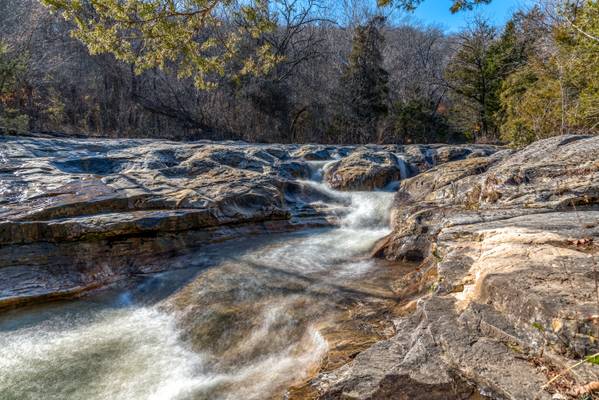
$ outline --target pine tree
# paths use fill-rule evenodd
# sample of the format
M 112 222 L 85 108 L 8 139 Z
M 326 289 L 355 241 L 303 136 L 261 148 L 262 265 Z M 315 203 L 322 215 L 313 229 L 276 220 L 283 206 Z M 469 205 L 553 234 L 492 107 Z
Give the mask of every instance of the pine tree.
M 269 72 L 282 59 L 273 53 L 271 46 L 261 39 L 263 33 L 276 30 L 276 23 L 269 9 L 269 0 L 250 0 L 240 3 L 228 0 L 188 0 L 184 1 L 162 0 L 102 0 L 40 0 L 75 24 L 72 34 L 86 45 L 91 54 L 111 53 L 119 60 L 133 64 L 137 73 L 157 68 L 174 73 L 180 78 L 192 78 L 198 88 L 216 88 L 218 78 L 226 75 L 234 80 L 247 76 L 260 76 Z M 238 29 L 227 29 L 223 14 L 228 14 L 241 24 Z M 254 44 L 250 54 L 243 54 L 248 41 Z
M 530 54 L 526 64 L 511 74 L 502 86 L 501 95 L 502 110 L 504 115 L 501 128 L 502 138 L 517 147 L 526 145 L 536 140 L 560 134 L 575 133 L 596 133 L 599 126 L 599 109 L 596 102 L 599 97 L 599 30 L 599 0 L 583 2 L 575 7 L 563 7 L 560 11 L 561 20 L 556 23 L 550 24 L 537 15 L 544 30 L 528 32 L 526 36 L 541 39 L 535 51 Z
M 476 20 L 473 25 L 459 36 L 459 46 L 446 71 L 446 77 L 449 87 L 464 101 L 463 103 L 471 113 L 465 113 L 464 129 L 470 132 L 475 140 L 493 137 L 495 130 L 492 115 L 495 107 L 494 95 L 497 85 L 497 78 L 493 67 L 490 62 L 490 49 L 497 36 L 496 29 L 484 20 Z
M 349 136 L 349 141 L 360 142 L 367 142 L 374 141 L 378 124 L 381 118 L 388 113 L 388 74 L 383 67 L 383 58 L 381 50 L 385 39 L 379 30 L 384 22 L 382 16 L 371 19 L 366 25 L 357 26 L 355 32 L 348 64 L 340 81 L 339 100 L 341 112 L 339 113 L 337 122 L 338 128 L 344 130 Z
M 472 111 L 470 115 L 466 114 L 465 129 L 471 132 L 475 139 L 487 139 L 496 140 L 499 134 L 499 128 L 505 112 L 501 107 L 500 94 L 502 90 L 502 85 L 509 75 L 525 64 L 532 44 L 530 39 L 522 32 L 522 23 L 526 15 L 518 13 L 507 23 L 499 36 L 496 29 L 483 20 L 477 20 L 472 27 L 460 36 L 459 48 L 448 67 L 446 75 L 448 83 L 457 95 L 465 100 L 465 105 Z

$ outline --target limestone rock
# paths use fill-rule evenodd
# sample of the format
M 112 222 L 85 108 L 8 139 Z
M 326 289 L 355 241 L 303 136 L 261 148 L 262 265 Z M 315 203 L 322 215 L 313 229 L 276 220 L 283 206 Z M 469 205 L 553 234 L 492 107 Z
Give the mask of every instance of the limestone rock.
M 28 299 L 72 295 L 142 269 L 157 270 L 160 258 L 228 235 L 232 225 L 246 224 L 239 232 L 252 232 L 247 224 L 274 224 L 273 231 L 284 229 L 277 221 L 285 221 L 290 228 L 305 223 L 291 218 L 293 214 L 301 215 L 306 224 L 319 219 L 317 213 L 307 213 L 303 201 L 318 195 L 299 192 L 287 195 L 291 179 L 309 176 L 310 170 L 306 162 L 290 160 L 289 149 L 279 145 L 271 146 L 207 142 L 179 143 L 157 140 L 92 140 L 1 137 L 0 142 L 0 295 L 0 304 L 14 304 Z
M 391 153 L 367 151 L 356 151 L 347 157 L 329 165 L 325 172 L 325 179 L 332 188 L 342 190 L 361 190 L 365 191 L 383 188 L 392 182 L 397 181 L 401 179 L 401 171 L 397 157 Z
M 322 146 L 312 145 L 304 145 L 297 150 L 292 153 L 292 156 L 296 158 L 300 158 L 311 161 L 320 161 L 327 160 L 331 159 L 331 155 L 328 149 L 327 149 Z
M 569 389 L 562 386 L 543 387 L 548 379 L 585 356 L 599 351 L 596 338 L 599 332 L 596 278 L 599 232 L 598 192 L 599 188 L 599 137 L 563 136 L 540 141 L 515 153 L 505 150 L 487 158 L 473 158 L 441 165 L 401 183 L 394 206 L 394 232 L 379 244 L 375 255 L 395 259 L 419 259 L 424 261 L 414 277 L 419 280 L 416 312 L 397 320 L 397 336 L 387 342 L 376 345 L 341 370 L 315 379 L 312 383 L 324 397 L 389 398 L 378 394 L 390 387 L 399 393 L 412 387 L 443 385 L 449 394 L 452 387 L 460 389 L 444 398 L 463 398 L 469 384 L 484 396 L 501 399 L 552 398 L 552 392 L 571 399 L 576 388 L 599 378 L 598 366 L 584 364 L 567 377 Z M 388 356 L 390 349 L 396 349 L 393 357 Z

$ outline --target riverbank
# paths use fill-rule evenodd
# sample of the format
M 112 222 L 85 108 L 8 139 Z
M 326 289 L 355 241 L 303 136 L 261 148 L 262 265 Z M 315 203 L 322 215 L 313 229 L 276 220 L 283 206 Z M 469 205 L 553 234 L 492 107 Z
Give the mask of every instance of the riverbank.
M 97 140 L 0 137 L 0 307 L 9 307 L 39 301 L 76 296 L 136 273 L 159 272 L 165 260 L 205 244 L 257 233 L 276 233 L 313 227 L 334 225 L 347 206 L 347 199 L 336 197 L 301 182 L 335 159 L 346 168 L 324 178 L 329 182 L 344 176 L 356 176 L 373 190 L 375 182 L 380 188 L 443 162 L 472 155 L 484 155 L 494 151 L 493 147 L 417 146 L 326 147 L 319 146 L 251 145 L 237 142 L 223 143 L 202 142 L 184 143 L 154 140 Z M 345 165 L 344 157 L 351 154 L 363 156 L 357 159 Z M 381 166 L 379 160 L 381 156 L 394 162 Z
M 393 233 L 378 244 L 374 255 L 393 260 L 409 259 L 422 262 L 418 271 L 403 279 L 413 301 L 410 315 L 395 320 L 398 334 L 390 340 L 378 343 L 334 374 L 319 376 L 312 384 L 331 398 L 400 398 L 421 399 L 471 398 L 472 385 L 480 393 L 491 398 L 508 399 L 595 398 L 594 383 L 599 380 L 598 367 L 590 362 L 583 362 L 571 371 L 569 367 L 598 352 L 599 294 L 597 290 L 597 263 L 599 236 L 599 137 L 565 136 L 540 141 L 520 151 L 505 150 L 488 157 L 445 164 L 402 182 L 393 207 Z
M 177 342 L 193 360 L 184 374 L 190 392 L 172 392 L 171 398 L 235 398 L 236 388 L 251 384 L 254 397 L 322 398 L 382 399 L 574 398 L 590 383 L 599 380 L 595 366 L 587 362 L 571 373 L 559 373 L 579 359 L 599 351 L 597 344 L 596 244 L 599 240 L 599 142 L 595 137 L 571 136 L 542 140 L 519 152 L 490 146 L 292 146 L 233 143 L 178 143 L 149 140 L 100 141 L 72 139 L 0 138 L 0 194 L 0 303 L 6 308 L 78 296 L 129 281 L 137 275 L 186 268 L 215 245 L 230 257 L 213 265 L 150 307 L 174 320 Z M 44 337 L 35 337 L 18 351 L 45 343 Z M 239 241 L 257 244 L 246 250 L 227 245 Z M 13 377 L 13 389 L 29 378 Z M 274 244 L 262 243 L 268 237 L 280 239 Z

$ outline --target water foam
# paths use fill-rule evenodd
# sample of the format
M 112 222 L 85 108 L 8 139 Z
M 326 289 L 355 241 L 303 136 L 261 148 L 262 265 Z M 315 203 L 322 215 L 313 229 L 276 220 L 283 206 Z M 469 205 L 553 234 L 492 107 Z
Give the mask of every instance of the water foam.
M 219 356 L 212 353 L 210 348 L 192 349 L 183 338 L 176 315 L 169 315 L 155 307 L 135 307 L 135 297 L 125 294 L 120 297 L 122 308 L 95 312 L 83 319 L 64 315 L 34 326 L 0 333 L 0 392 L 3 399 L 39 399 L 42 392 L 44 399 L 129 400 L 239 399 L 256 400 L 265 398 L 307 378 L 311 367 L 318 364 L 327 351 L 327 343 L 310 320 L 300 326 L 302 330 L 297 333 L 298 323 L 290 311 L 301 306 L 303 300 L 289 296 L 266 302 L 253 317 L 261 322 L 232 352 L 241 356 L 235 365 L 219 364 Z M 372 260 L 358 258 L 370 250 L 376 241 L 389 233 L 389 211 L 394 194 L 386 192 L 339 192 L 320 182 L 326 163 L 314 164 L 313 180 L 303 182 L 346 206 L 347 211 L 336 228 L 293 238 L 274 247 L 265 247 L 240 256 L 239 262 L 252 262 L 290 272 L 326 274 L 326 279 L 316 281 L 314 285 L 359 277 L 368 273 L 374 264 Z
M 39 399 L 40 394 L 44 393 L 44 399 L 133 399 L 172 400 L 185 398 L 198 383 L 197 372 L 202 369 L 202 357 L 188 349 L 180 339 L 174 318 L 151 308 L 145 308 L 111 310 L 105 311 L 88 322 L 73 321 L 68 318 L 51 320 L 41 325 L 0 335 L 0 390 L 6 399 Z

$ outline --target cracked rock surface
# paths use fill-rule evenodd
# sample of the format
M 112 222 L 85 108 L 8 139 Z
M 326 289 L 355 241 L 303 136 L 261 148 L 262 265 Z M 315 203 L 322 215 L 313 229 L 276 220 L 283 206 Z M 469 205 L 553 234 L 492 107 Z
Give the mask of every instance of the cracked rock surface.
M 135 273 L 159 271 L 163 268 L 161 260 L 209 242 L 256 233 L 266 233 L 334 223 L 337 208 L 343 208 L 344 203 L 301 183 L 314 173 L 315 166 L 341 161 L 355 153 L 373 152 L 381 157 L 370 161 L 374 169 L 384 170 L 389 159 L 405 158 L 404 168 L 414 173 L 455 157 L 482 156 L 480 146 L 385 146 L 255 145 L 239 142 L 174 142 L 162 140 L 106 140 L 0 136 L 0 307 L 51 298 L 72 296 Z M 354 170 L 352 180 L 363 183 L 362 188 L 378 189 L 390 180 L 364 170 Z M 403 176 L 396 174 L 390 177 L 398 181 Z M 486 152 L 494 152 L 495 148 L 485 146 Z
M 309 383 L 321 398 L 374 399 L 471 399 L 475 398 L 518 399 L 586 398 L 583 385 L 599 380 L 599 367 L 586 362 L 545 387 L 547 381 L 582 358 L 599 351 L 599 305 L 596 291 L 599 248 L 599 137 L 561 136 L 540 141 L 520 151 L 504 150 L 485 158 L 469 158 L 437 166 L 402 182 L 396 195 L 393 216 L 394 232 L 379 243 L 373 254 L 393 260 L 420 260 L 420 266 L 396 285 L 404 293 L 406 314 L 395 321 L 397 335 L 372 347 L 338 370 L 321 374 Z

